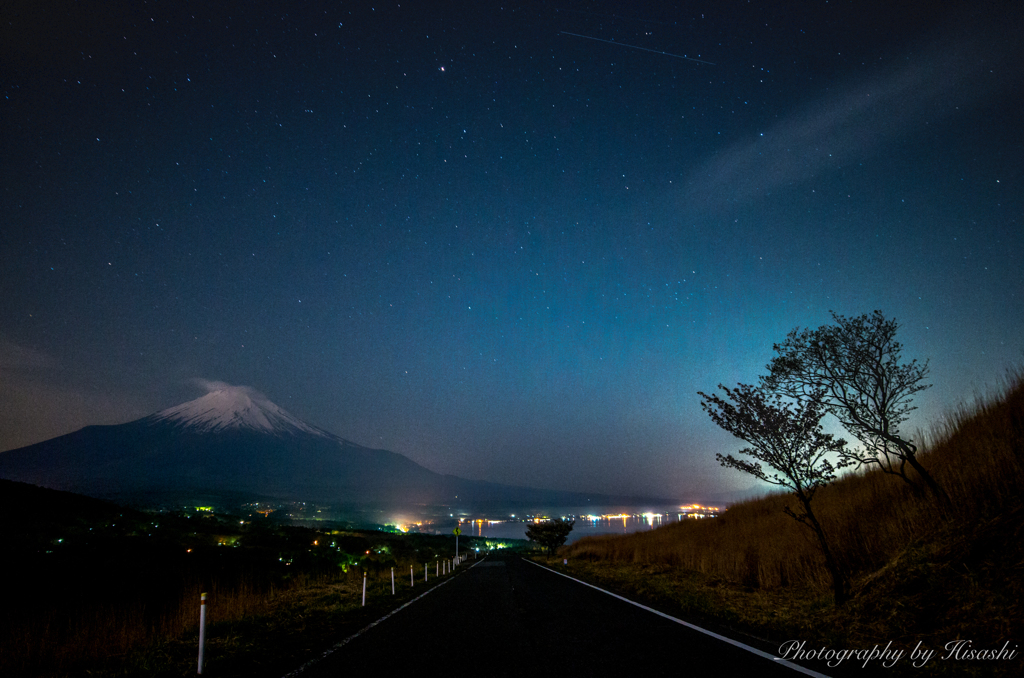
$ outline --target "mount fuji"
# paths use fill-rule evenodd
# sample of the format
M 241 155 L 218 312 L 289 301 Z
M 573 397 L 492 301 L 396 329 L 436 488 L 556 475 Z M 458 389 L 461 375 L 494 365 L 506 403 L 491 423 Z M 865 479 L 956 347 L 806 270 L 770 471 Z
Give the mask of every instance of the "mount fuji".
M 323 502 L 338 505 L 408 506 L 423 505 L 545 505 L 550 506 L 584 504 L 595 495 L 508 486 L 435 473 L 392 451 L 366 448 L 302 421 L 251 388 L 217 383 L 205 396 L 121 425 L 89 426 L 72 433 L 0 454 L 0 477 L 119 502 L 150 504 L 202 496 L 222 499 L 227 503 L 264 500 Z

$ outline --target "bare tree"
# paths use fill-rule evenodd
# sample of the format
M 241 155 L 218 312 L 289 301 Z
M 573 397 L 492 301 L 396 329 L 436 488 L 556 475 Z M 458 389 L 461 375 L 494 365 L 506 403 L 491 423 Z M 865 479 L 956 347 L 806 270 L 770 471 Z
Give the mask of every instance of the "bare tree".
M 718 426 L 751 445 L 739 451 L 757 461 L 740 459 L 730 455 L 715 455 L 722 466 L 734 468 L 752 475 L 765 482 L 786 488 L 797 498 L 801 505 L 797 512 L 786 506 L 786 513 L 812 530 L 816 536 L 831 576 L 836 604 L 843 604 L 848 598 L 847 580 L 832 553 L 823 528 L 813 512 L 811 502 L 817 490 L 835 479 L 837 470 L 847 464 L 839 460 L 834 466 L 826 456 L 831 453 L 842 455 L 846 441 L 823 432 L 819 422 L 826 412 L 821 393 L 814 393 L 793 403 L 785 402 L 783 396 L 767 387 L 739 384 L 733 391 L 719 384 L 719 388 L 725 392 L 725 398 L 700 392 L 703 408 Z
M 921 480 L 943 506 L 950 506 L 949 497 L 917 459 L 918 447 L 899 428 L 915 408 L 911 405 L 912 397 L 930 386 L 923 381 L 928 373 L 928 361 L 901 363 L 902 345 L 894 339 L 899 325 L 895 319 L 888 320 L 877 310 L 851 319 L 832 313 L 835 324 L 822 326 L 815 330 L 797 328 L 791 332 L 783 343 L 774 345 L 777 355 L 768 366 L 769 376 L 761 379 L 763 384 L 794 397 L 804 397 L 811 393 L 824 393 L 824 405 L 864 447 L 845 452 L 847 458 L 859 465 L 877 465 L 883 471 L 900 477 L 911 486 L 917 485 L 908 474 L 908 465 L 915 470 Z

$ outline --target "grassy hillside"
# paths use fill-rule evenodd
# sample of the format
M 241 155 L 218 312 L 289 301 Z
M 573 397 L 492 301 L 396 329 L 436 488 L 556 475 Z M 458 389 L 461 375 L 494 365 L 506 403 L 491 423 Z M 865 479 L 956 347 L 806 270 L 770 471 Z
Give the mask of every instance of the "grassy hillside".
M 207 512 L 155 513 L 133 511 L 83 496 L 0 480 L 0 516 L 4 526 L 3 561 L 10 585 L 0 603 L 0 676 L 178 676 L 195 675 L 200 592 L 208 592 L 208 674 L 222 676 L 278 676 L 288 672 L 351 633 L 435 583 L 435 563 L 453 555 L 454 537 L 327 528 L 317 529 L 277 523 L 258 514 L 245 519 Z M 460 543 L 464 553 L 476 545 L 485 550 L 488 541 L 469 538 Z M 367 575 L 368 605 L 361 607 L 363 574 Z M 430 582 L 423 583 L 423 563 L 429 563 Z M 396 593 L 391 592 L 391 567 L 396 571 Z M 416 586 L 410 587 L 410 566 L 415 570 Z
M 562 554 L 589 576 L 606 580 L 625 590 L 658 598 L 676 609 L 704 615 L 775 640 L 790 637 L 821 640 L 851 648 L 895 641 L 912 648 L 919 640 L 940 651 L 947 642 L 969 638 L 974 648 L 1024 645 L 1021 622 L 1024 581 L 1024 373 L 1012 374 L 1001 396 L 960 408 L 927 440 L 920 458 L 953 500 L 953 509 L 943 515 L 930 495 L 915 491 L 897 478 L 875 471 L 847 476 L 815 496 L 815 510 L 853 583 L 854 600 L 839 609 L 831 604 L 829 576 L 812 534 L 782 511 L 796 501 L 785 495 L 774 495 L 733 506 L 718 520 L 684 522 L 629 536 L 585 538 L 565 548 Z M 1024 667 L 1020 659 L 996 662 L 961 661 L 929 662 L 924 671 L 1014 675 Z

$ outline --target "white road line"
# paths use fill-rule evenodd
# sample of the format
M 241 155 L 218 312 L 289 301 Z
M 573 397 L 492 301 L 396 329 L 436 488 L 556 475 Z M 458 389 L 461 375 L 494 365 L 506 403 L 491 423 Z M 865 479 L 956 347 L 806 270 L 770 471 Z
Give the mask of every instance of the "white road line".
M 694 630 L 712 637 L 771 661 L 776 664 L 785 666 L 797 672 L 817 678 L 830 678 L 824 674 L 803 667 L 730 638 L 726 637 L 641 604 L 624 597 L 558 571 L 547 567 L 528 559 L 523 559 L 541 568 L 601 592 L 625 602 Z
M 450 576 L 443 582 L 436 585 L 424 593 L 409 601 L 363 628 L 354 634 L 337 643 L 318 657 L 308 661 L 295 670 L 285 675 L 283 678 L 293 678 L 321 661 L 339 649 L 377 625 L 434 591 L 445 585 L 455 578 Z M 465 572 L 485 561 L 482 560 L 475 563 L 465 570 Z

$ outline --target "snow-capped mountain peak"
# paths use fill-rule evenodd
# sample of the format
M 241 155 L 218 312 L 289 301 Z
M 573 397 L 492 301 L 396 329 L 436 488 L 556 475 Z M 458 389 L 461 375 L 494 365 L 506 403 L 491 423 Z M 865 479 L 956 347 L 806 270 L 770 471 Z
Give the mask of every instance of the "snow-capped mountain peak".
M 249 387 L 217 383 L 210 386 L 210 392 L 199 398 L 159 412 L 149 417 L 150 421 L 167 423 L 203 432 L 218 432 L 236 429 L 246 429 L 274 435 L 304 433 L 330 438 L 335 436 L 304 422 L 272 402 L 259 392 Z

